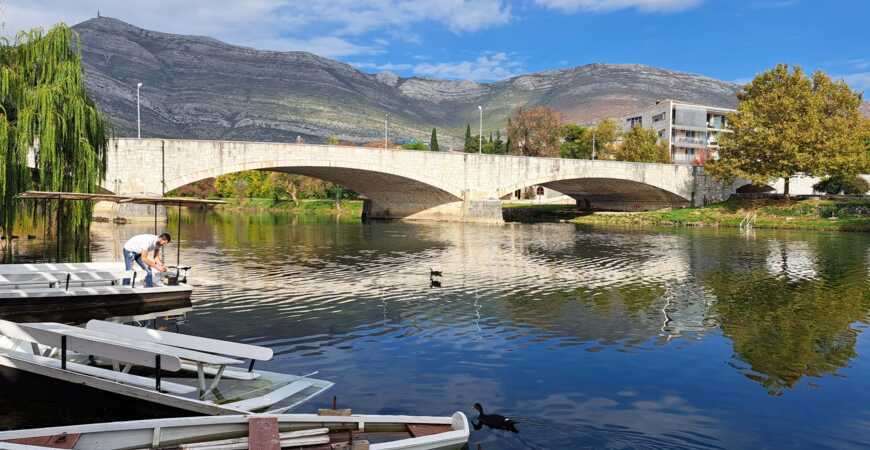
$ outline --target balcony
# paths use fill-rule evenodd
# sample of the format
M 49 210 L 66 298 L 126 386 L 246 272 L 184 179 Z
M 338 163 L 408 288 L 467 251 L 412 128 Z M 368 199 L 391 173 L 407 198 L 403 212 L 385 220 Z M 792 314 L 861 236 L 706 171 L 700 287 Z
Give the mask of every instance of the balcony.
M 677 164 L 693 164 L 695 160 L 695 155 L 690 155 L 681 153 L 671 154 L 672 163 Z
M 708 142 L 706 138 L 697 137 L 690 137 L 678 136 L 674 138 L 673 144 L 675 145 L 694 148 L 705 148 L 708 146 Z

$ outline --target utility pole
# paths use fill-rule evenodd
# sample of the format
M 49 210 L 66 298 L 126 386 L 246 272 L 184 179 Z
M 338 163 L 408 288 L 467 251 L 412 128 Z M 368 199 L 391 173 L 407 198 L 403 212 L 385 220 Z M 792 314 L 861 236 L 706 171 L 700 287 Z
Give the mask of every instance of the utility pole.
M 141 139 L 141 125 L 140 104 L 140 88 L 144 85 L 140 82 L 138 82 L 137 85 L 137 138 Z
M 385 113 L 385 119 L 384 123 L 385 127 L 384 136 L 385 136 L 384 141 L 384 149 L 386 150 L 388 147 L 389 134 L 388 129 L 388 125 L 389 113 Z
M 482 154 L 482 127 L 483 117 L 482 106 L 478 104 L 478 107 L 480 114 L 479 139 L 479 154 Z

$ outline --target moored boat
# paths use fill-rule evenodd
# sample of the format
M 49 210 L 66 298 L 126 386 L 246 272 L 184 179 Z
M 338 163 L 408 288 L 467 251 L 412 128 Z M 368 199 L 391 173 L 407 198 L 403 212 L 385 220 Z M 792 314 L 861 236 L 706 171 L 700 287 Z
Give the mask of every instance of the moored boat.
M 292 408 L 330 388 L 334 383 L 312 378 L 315 373 L 299 376 L 254 369 L 256 361 L 269 361 L 274 355 L 270 348 L 149 329 L 96 320 L 89 321 L 85 328 L 50 322 L 20 323 L 0 320 L 0 365 L 28 372 L 197 413 L 214 415 L 247 414 L 258 412 L 280 413 Z
M 140 271 L 126 271 L 123 263 L 99 262 L 87 263 L 0 264 L 0 316 L 7 318 L 40 317 L 61 311 L 68 312 L 126 307 L 177 307 L 189 305 L 192 289 L 186 282 L 188 267 L 172 267 L 164 278 L 168 283 L 148 288 L 143 286 L 144 274 Z

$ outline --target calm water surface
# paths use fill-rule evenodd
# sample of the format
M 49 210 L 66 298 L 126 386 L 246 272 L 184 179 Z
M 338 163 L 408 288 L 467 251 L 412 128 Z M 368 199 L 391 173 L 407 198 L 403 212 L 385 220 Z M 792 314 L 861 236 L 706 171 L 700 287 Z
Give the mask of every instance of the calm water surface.
M 365 413 L 447 415 L 458 409 L 473 417 L 472 403 L 519 420 L 520 434 L 484 429 L 473 432 L 471 448 L 494 449 L 654 448 L 729 449 L 760 448 L 870 448 L 870 340 L 864 332 L 870 309 L 870 235 L 858 234 L 785 233 L 700 230 L 666 231 L 601 231 L 563 224 L 485 226 L 461 224 L 309 222 L 288 216 L 225 214 L 187 216 L 183 230 L 183 262 L 193 264 L 194 307 L 177 326 L 183 332 L 270 346 L 277 356 L 262 368 L 299 374 L 319 370 L 319 377 L 336 382 L 330 394 L 302 406 L 301 413 L 328 405 L 335 394 L 340 405 Z M 9 376 L 0 380 L 4 424 L 42 425 L 111 419 L 99 402 L 74 400 L 74 414 L 67 387 L 48 385 L 38 408 L 22 401 L 29 381 Z M 127 236 L 149 230 L 150 226 L 96 224 L 92 232 L 93 260 L 112 259 Z M 39 245 L 21 242 L 18 260 L 38 259 Z M 429 268 L 444 272 L 441 287 L 430 286 Z

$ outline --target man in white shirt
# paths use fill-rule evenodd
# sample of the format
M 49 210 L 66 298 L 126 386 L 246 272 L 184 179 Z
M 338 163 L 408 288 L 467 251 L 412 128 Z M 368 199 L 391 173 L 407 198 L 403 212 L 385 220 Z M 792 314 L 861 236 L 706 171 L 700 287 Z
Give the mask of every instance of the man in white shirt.
M 127 271 L 132 270 L 132 263 L 136 262 L 140 267 L 146 271 L 145 285 L 148 287 L 153 287 L 152 268 L 159 272 L 164 272 L 167 270 L 160 258 L 160 249 L 171 241 L 171 236 L 167 233 L 163 233 L 158 236 L 149 234 L 145 234 L 137 235 L 129 239 L 124 245 L 123 249 L 125 265 Z M 124 284 L 129 284 L 125 279 Z

